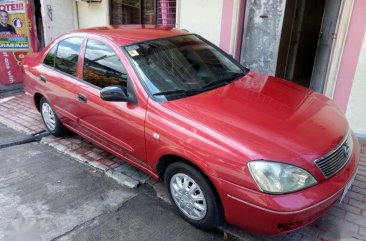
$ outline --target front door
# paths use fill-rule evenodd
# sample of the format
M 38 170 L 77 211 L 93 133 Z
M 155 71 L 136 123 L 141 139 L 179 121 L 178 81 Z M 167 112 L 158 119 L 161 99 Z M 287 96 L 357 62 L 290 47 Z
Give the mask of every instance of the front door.
M 103 101 L 100 97 L 100 90 L 105 87 L 114 85 L 118 85 L 126 90 L 129 89 L 129 94 L 133 94 L 130 88 L 128 75 L 120 59 L 111 46 L 100 40 L 92 39 L 88 39 L 85 49 L 82 74 L 82 83 L 76 94 L 77 98 L 79 99 L 78 120 L 80 128 L 79 131 L 86 135 L 97 143 L 113 153 L 136 164 L 140 167 L 146 167 L 145 158 L 146 160 L 145 150 L 144 125 L 146 110 L 142 108 L 135 103 Z

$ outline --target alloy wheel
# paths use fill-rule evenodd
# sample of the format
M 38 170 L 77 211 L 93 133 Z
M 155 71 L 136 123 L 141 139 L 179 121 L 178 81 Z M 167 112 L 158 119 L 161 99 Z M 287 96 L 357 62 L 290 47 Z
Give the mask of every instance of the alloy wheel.
M 170 188 L 173 199 L 179 209 L 189 218 L 193 220 L 201 220 L 206 217 L 207 211 L 207 205 L 205 196 L 198 184 L 190 177 L 188 175 L 181 173 L 176 173 L 170 180 Z
M 55 115 L 52 109 L 49 104 L 45 102 L 45 103 L 42 104 L 42 113 L 43 119 L 48 129 L 51 131 L 55 130 L 56 126 L 56 120 Z

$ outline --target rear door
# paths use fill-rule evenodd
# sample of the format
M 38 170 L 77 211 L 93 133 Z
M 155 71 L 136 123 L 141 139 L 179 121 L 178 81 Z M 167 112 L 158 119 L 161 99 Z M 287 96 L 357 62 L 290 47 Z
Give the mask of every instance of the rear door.
M 133 103 L 121 102 L 110 102 L 105 101 L 100 98 L 100 90 L 105 87 L 109 86 L 118 85 L 128 91 L 129 96 L 134 96 L 134 91 L 131 85 L 129 76 L 123 64 L 118 55 L 123 53 L 116 47 L 100 39 L 89 38 L 86 43 L 82 70 L 82 80 L 76 94 L 79 102 L 77 113 L 78 113 L 80 130 L 91 139 L 110 151 L 119 156 L 129 160 L 140 167 L 146 167 L 145 159 L 146 159 L 145 149 L 144 126 L 146 111 L 144 108 L 140 107 L 137 101 Z
M 76 128 L 77 117 L 75 115 L 75 111 L 77 102 L 74 93 L 77 86 L 80 82 L 77 78 L 78 60 L 84 37 L 78 36 L 71 37 L 67 37 L 55 44 L 46 55 L 43 61 L 43 64 L 37 66 L 33 73 L 42 86 L 43 94 L 65 126 Z

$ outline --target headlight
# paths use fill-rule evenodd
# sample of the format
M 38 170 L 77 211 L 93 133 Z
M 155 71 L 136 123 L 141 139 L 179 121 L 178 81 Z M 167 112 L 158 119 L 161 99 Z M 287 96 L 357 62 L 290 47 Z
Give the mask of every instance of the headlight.
M 257 160 L 259 161 L 251 161 L 248 165 L 252 175 L 260 189 L 264 192 L 277 194 L 281 194 L 285 193 L 292 192 L 303 189 L 312 185 L 316 184 L 317 182 L 313 176 L 303 169 L 292 165 L 276 162 Z

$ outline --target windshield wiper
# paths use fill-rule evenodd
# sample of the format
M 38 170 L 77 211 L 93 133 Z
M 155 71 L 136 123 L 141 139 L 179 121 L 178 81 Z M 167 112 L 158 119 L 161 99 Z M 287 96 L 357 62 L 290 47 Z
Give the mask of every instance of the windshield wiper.
M 201 88 L 201 89 L 206 90 L 212 87 L 216 87 L 220 86 L 225 85 L 239 77 L 244 76 L 244 73 L 240 72 L 240 73 L 235 72 L 228 75 L 226 75 L 222 77 L 215 81 L 213 81 L 207 84 L 202 87 Z
M 108 58 L 116 55 L 114 54 L 110 55 L 103 55 L 94 59 L 90 60 L 94 62 L 95 62 L 105 58 Z
M 192 95 L 203 92 L 205 90 L 199 89 L 177 89 L 179 90 L 174 90 L 168 91 L 158 92 L 152 95 L 156 96 L 163 95 L 164 95 L 181 94 L 186 96 L 191 95 Z
M 213 81 L 203 86 L 198 89 L 182 89 L 174 90 L 159 92 L 153 94 L 154 96 L 165 95 L 172 95 L 177 94 L 186 95 L 184 96 L 192 95 L 204 92 L 208 90 L 212 89 L 212 87 L 216 87 L 228 84 L 230 81 L 235 80 L 235 79 L 244 75 L 244 73 L 240 72 L 242 73 L 232 73 L 229 75 L 227 75 L 215 81 Z

